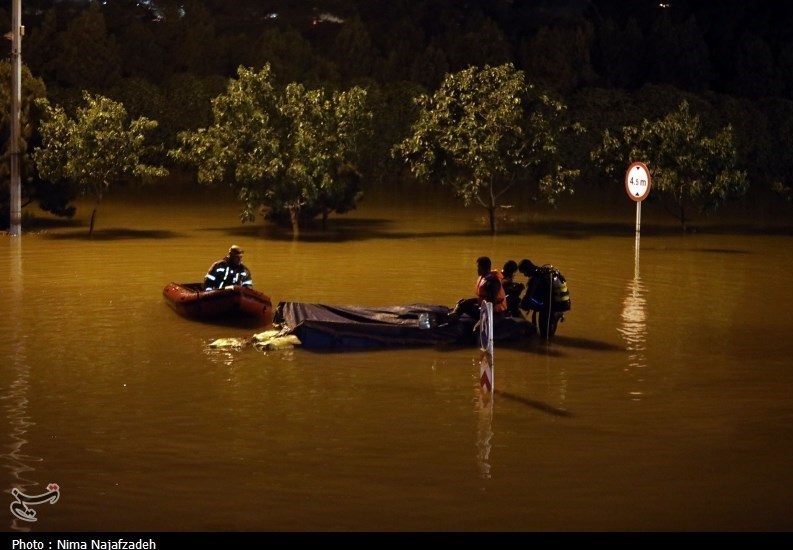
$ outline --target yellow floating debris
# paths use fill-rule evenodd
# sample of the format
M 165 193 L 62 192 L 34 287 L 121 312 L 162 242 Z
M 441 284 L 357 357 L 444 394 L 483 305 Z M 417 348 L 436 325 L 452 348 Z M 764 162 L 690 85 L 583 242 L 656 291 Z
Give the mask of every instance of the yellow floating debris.
M 268 340 L 277 337 L 281 334 L 282 330 L 268 330 L 254 335 L 253 334 L 252 338 L 254 342 L 259 342 Z
M 266 339 L 254 339 L 254 345 L 257 349 L 264 350 L 273 350 L 290 349 L 301 344 L 300 340 L 294 335 L 288 335 L 284 336 L 277 336 Z
M 207 345 L 211 349 L 240 349 L 248 345 L 249 341 L 247 338 L 219 338 Z

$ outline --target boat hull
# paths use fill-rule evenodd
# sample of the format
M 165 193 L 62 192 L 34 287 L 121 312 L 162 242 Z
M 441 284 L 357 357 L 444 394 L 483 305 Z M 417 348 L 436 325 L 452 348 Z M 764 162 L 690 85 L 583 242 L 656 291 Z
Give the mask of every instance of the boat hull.
M 372 308 L 290 302 L 282 302 L 277 305 L 274 322 L 299 339 L 304 349 L 334 349 L 381 348 L 450 345 L 475 345 L 478 340 L 475 330 L 476 321 L 467 316 L 456 318 L 450 317 L 450 309 L 444 306 L 421 304 Z M 521 340 L 534 332 L 534 326 L 522 319 L 505 318 L 498 321 L 495 331 L 495 339 L 501 341 Z M 422 327 L 421 316 L 426 316 L 427 324 Z
M 190 283 L 182 284 L 171 282 L 163 289 L 163 296 L 167 304 L 178 313 L 185 317 L 198 320 L 224 320 L 243 319 L 255 321 L 257 325 L 268 326 L 272 324 L 273 314 L 272 302 L 268 296 L 256 290 L 241 286 L 236 286 L 210 291 L 204 291 L 200 283 Z

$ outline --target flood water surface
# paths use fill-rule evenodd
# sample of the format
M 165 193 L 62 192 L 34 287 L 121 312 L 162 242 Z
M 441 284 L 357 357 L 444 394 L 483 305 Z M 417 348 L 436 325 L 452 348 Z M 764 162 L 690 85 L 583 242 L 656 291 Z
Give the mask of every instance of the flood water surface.
M 376 201 L 332 221 L 327 231 L 304 231 L 298 239 L 260 224 L 239 224 L 236 204 L 197 197 L 191 202 L 109 199 L 100 209 L 94 239 L 86 239 L 88 209 L 74 225 L 55 223 L 17 238 L 0 237 L 0 332 L 0 400 L 3 495 L 10 506 L 14 487 L 29 496 L 45 493 L 50 482 L 60 486 L 58 502 L 36 505 L 37 522 L 23 522 L 6 511 L 5 526 L 9 531 L 396 531 L 614 531 L 789 530 L 793 528 L 793 356 L 790 236 L 720 231 L 684 235 L 646 225 L 637 249 L 628 208 L 625 224 L 514 223 L 492 238 L 473 210 L 436 208 L 432 203 Z M 573 305 L 555 339 L 495 347 L 495 399 L 483 407 L 478 390 L 478 349 L 424 348 L 323 353 L 298 348 L 274 351 L 209 349 L 214 338 L 252 336 L 252 328 L 205 324 L 178 317 L 162 300 L 166 283 L 198 281 L 231 244 L 241 245 L 256 288 L 278 300 L 369 306 L 421 303 L 450 305 L 472 293 L 477 257 L 488 254 L 497 266 L 509 259 L 555 264 L 567 278 Z

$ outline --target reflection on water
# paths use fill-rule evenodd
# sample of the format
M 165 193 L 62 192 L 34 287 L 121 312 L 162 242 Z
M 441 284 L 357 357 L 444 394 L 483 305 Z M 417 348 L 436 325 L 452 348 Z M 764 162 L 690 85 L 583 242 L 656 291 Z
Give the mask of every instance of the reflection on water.
M 477 460 L 481 477 L 487 479 L 491 477 L 491 466 L 489 461 L 491 448 L 490 442 L 493 434 L 492 425 L 495 386 L 494 369 L 494 360 L 492 312 L 492 305 L 487 302 L 487 308 L 482 308 L 482 327 L 479 337 L 480 350 L 479 367 L 479 385 L 478 389 L 479 399 L 479 416 L 477 444 L 478 451 Z
M 221 366 L 225 366 L 232 367 L 237 359 L 240 349 L 242 348 L 230 349 L 218 349 L 207 346 L 205 349 L 205 353 L 210 360 L 211 361 Z
M 640 370 L 647 367 L 647 359 L 645 354 L 647 334 L 646 301 L 641 279 L 633 279 L 628 286 L 628 291 L 623 303 L 622 316 L 622 323 L 618 330 L 624 338 L 628 352 L 628 368 L 635 377 L 637 383 L 643 382 Z M 640 388 L 631 391 L 634 400 L 639 400 L 643 393 Z
M 12 285 L 0 285 L 0 435 L 6 527 L 10 521 L 10 488 L 40 495 L 43 482 L 56 482 L 69 494 L 31 526 L 36 530 L 140 531 L 175 530 L 605 530 L 788 530 L 793 527 L 792 450 L 793 341 L 787 335 L 793 300 L 789 235 L 646 232 L 640 275 L 631 224 L 577 224 L 561 231 L 555 220 L 512 225 L 494 238 L 465 211 L 413 200 L 409 205 L 368 201 L 335 224 L 330 239 L 318 231 L 294 241 L 259 225 L 240 226 L 237 204 L 110 200 L 102 207 L 106 238 L 86 239 L 88 208 L 83 227 L 52 225 L 46 233 L 24 235 L 24 273 L 13 240 L 0 238 L 0 273 L 10 273 Z M 198 323 L 181 318 L 163 303 L 161 290 L 168 281 L 193 281 L 232 242 L 245 247 L 257 286 L 276 300 L 373 306 L 418 303 L 452 304 L 471 293 L 476 257 L 489 254 L 495 265 L 526 256 L 562 266 L 575 294 L 575 309 L 550 343 L 531 341 L 498 347 L 499 381 L 490 406 L 480 407 L 478 349 L 453 347 L 320 353 L 303 350 L 207 350 L 216 338 L 250 338 L 255 329 Z M 756 308 L 757 289 L 772 289 L 775 308 Z
M 476 400 L 477 404 L 476 409 L 478 413 L 477 445 L 477 463 L 479 467 L 479 474 L 481 478 L 487 479 L 491 479 L 491 465 L 490 461 L 491 441 L 493 434 L 492 424 L 493 416 L 494 397 L 491 395 L 485 398 L 482 397 L 483 390 L 480 387 L 476 389 L 479 395 Z
M 640 250 L 639 245 L 639 236 L 637 233 L 635 249 L 635 267 L 633 280 L 629 281 L 621 315 L 622 323 L 618 330 L 624 338 L 628 352 L 628 369 L 635 378 L 637 383 L 641 383 L 643 379 L 642 369 L 647 368 L 647 359 L 645 354 L 647 337 L 647 322 L 645 289 L 640 276 L 639 267 Z M 642 388 L 635 388 L 630 391 L 633 400 L 641 400 L 643 393 Z
M 3 402 L 3 406 L 8 424 L 10 428 L 10 438 L 12 442 L 7 446 L 2 458 L 11 475 L 11 486 L 25 493 L 27 488 L 38 484 L 29 477 L 35 470 L 32 464 L 42 459 L 24 454 L 23 449 L 27 443 L 26 434 L 35 424 L 28 411 L 28 395 L 30 384 L 30 367 L 24 363 L 24 339 L 18 338 L 15 348 L 17 352 L 12 359 L 14 380 L 0 398 Z M 14 530 L 29 531 L 29 527 L 19 523 L 18 519 L 13 519 L 10 527 Z M 12 489 L 7 489 L 3 491 L 10 494 Z
M 554 356 L 552 352 L 552 348 L 556 347 L 556 343 L 553 339 L 550 343 L 545 346 L 544 361 L 543 360 L 546 383 L 547 398 L 545 402 L 540 403 L 534 402 L 535 408 L 559 416 L 568 416 L 566 402 L 568 390 L 568 378 L 566 369 L 563 362 L 558 364 L 552 365 L 552 359 Z
M 11 475 L 11 486 L 23 492 L 27 488 L 36 485 L 36 481 L 27 476 L 36 469 L 31 465 L 41 459 L 24 454 L 23 449 L 27 442 L 26 435 L 30 428 L 35 425 L 28 410 L 31 369 L 26 357 L 26 336 L 21 328 L 20 319 L 10 325 L 12 332 L 6 336 L 10 342 L 10 356 L 6 366 L 11 368 L 11 380 L 6 390 L 0 396 L 10 430 L 11 443 L 6 446 L 6 452 L 2 453 L 2 458 Z M 10 238 L 8 263 L 10 275 L 9 288 L 10 293 L 9 304 L 12 312 L 21 312 L 22 294 L 24 290 L 22 259 L 22 237 Z M 19 531 L 31 531 L 25 524 L 20 524 L 18 519 L 13 519 L 10 528 Z M 4 492 L 11 494 L 12 489 L 8 488 Z

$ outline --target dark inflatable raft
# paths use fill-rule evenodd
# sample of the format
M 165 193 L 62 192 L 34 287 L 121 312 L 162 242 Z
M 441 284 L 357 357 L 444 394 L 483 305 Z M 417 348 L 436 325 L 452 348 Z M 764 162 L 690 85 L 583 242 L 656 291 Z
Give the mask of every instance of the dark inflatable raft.
M 452 310 L 446 306 L 422 304 L 377 307 L 344 306 L 294 302 L 280 302 L 275 311 L 273 322 L 276 327 L 282 327 L 282 334 L 295 334 L 305 349 L 354 348 L 380 348 L 443 345 L 473 345 L 478 343 L 476 321 L 467 315 L 457 317 L 450 315 Z M 536 332 L 534 325 L 523 319 L 503 318 L 494 322 L 494 341 L 511 341 L 523 339 Z

